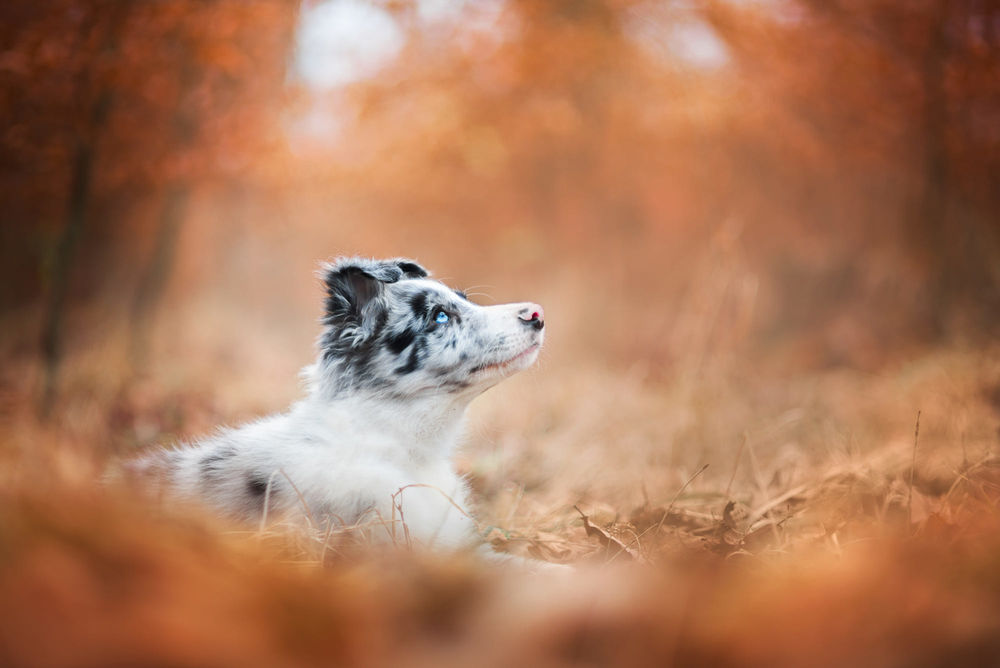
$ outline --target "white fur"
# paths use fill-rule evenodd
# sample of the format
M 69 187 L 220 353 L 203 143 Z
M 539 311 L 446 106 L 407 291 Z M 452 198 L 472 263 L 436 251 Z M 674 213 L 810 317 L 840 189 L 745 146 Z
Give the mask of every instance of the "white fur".
M 337 382 L 338 365 L 320 359 L 304 371 L 309 394 L 286 411 L 174 450 L 161 451 L 138 462 L 137 468 L 157 472 L 170 491 L 181 497 L 199 500 L 239 519 L 257 523 L 264 504 L 267 520 L 304 519 L 319 526 L 373 522 L 368 534 L 376 540 L 403 542 L 426 547 L 457 549 L 481 544 L 476 524 L 468 515 L 468 487 L 451 462 L 461 436 L 466 408 L 473 398 L 500 380 L 534 363 L 543 340 L 542 326 L 528 327 L 525 313 L 542 312 L 536 304 L 526 303 L 484 307 L 460 300 L 461 327 L 427 338 L 425 369 L 404 375 L 391 387 L 344 387 Z M 393 315 L 387 327 L 414 326 L 405 309 L 415 291 L 453 301 L 456 294 L 436 281 L 412 278 L 388 286 L 384 296 Z M 460 377 L 470 379 L 468 387 L 441 389 L 432 372 L 459 363 L 460 352 L 483 368 Z M 388 350 L 379 350 L 372 363 L 391 368 L 400 360 Z

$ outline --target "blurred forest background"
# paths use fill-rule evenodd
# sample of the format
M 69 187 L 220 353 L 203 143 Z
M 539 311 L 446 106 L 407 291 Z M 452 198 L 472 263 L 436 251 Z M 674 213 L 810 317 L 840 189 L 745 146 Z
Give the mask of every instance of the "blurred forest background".
M 250 325 L 276 337 L 313 334 L 300 324 L 317 313 L 309 275 L 318 259 L 346 252 L 415 255 L 450 279 L 548 293 L 561 281 L 578 285 L 586 303 L 554 323 L 578 342 L 624 362 L 648 361 L 659 370 L 673 370 L 691 337 L 715 351 L 772 355 L 812 369 L 841 363 L 870 370 L 924 345 L 994 335 L 1000 318 L 1000 88 L 997 84 L 997 6 L 990 2 L 600 2 L 345 2 L 295 4 L 287 2 L 17 2 L 4 10 L 2 304 L 9 335 L 20 329 L 19 353 L 39 352 L 51 368 L 45 391 L 54 399 L 61 361 L 116 336 L 128 336 L 137 366 L 154 362 L 158 336 L 187 348 L 192 337 L 181 320 L 210 294 L 235 306 L 227 340 Z M 717 312 L 695 333 L 684 309 L 702 297 Z
M 870 538 L 898 519 L 907 532 L 933 518 L 954 525 L 973 498 L 996 517 L 996 483 L 980 481 L 964 496 L 955 490 L 996 465 L 1000 418 L 1000 3 L 993 0 L 333 0 L 296 3 L 289 0 L 36 0 L 0 8 L 0 360 L 0 403 L 8 510 L 39 502 L 38 491 L 91 486 L 111 458 L 283 407 L 299 394 L 296 370 L 311 361 L 320 312 L 317 262 L 341 254 L 412 256 L 481 303 L 534 299 L 545 306 L 551 329 L 539 368 L 481 398 L 462 467 L 473 481 L 495 544 L 525 540 L 535 556 L 568 561 L 616 543 L 583 527 L 575 503 L 597 524 L 637 536 L 624 547 L 654 561 L 700 536 L 716 554 L 785 554 L 802 541 L 839 553 L 848 536 Z M 7 541 L 27 543 L 34 530 L 7 515 Z M 914 451 L 914 421 L 920 409 L 923 422 Z

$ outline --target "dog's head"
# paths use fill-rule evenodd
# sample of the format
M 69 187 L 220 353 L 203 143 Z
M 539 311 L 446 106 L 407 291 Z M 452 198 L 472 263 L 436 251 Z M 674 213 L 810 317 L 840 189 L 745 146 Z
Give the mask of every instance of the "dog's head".
M 371 390 L 400 397 L 436 394 L 476 394 L 535 362 L 544 339 L 544 316 L 541 306 L 528 302 L 483 307 L 473 303 L 463 294 L 427 277 L 429 273 L 417 263 L 406 259 L 378 260 L 343 258 L 323 266 L 321 276 L 327 291 L 319 365 L 322 381 L 332 393 L 348 390 Z

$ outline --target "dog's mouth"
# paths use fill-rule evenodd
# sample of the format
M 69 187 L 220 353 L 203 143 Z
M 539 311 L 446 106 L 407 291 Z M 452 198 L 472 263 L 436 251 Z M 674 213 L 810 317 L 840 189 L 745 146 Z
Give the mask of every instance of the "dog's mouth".
M 480 373 L 495 370 L 505 370 L 509 368 L 529 356 L 540 348 L 541 343 L 534 343 L 521 352 L 503 361 L 483 365 L 473 368 L 471 373 Z

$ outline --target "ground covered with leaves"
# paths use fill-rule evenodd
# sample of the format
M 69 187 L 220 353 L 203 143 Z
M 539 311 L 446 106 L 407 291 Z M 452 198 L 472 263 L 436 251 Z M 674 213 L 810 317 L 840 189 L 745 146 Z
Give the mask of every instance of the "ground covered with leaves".
M 995 350 L 935 350 L 878 374 L 833 370 L 780 378 L 706 367 L 668 383 L 637 366 L 623 371 L 551 361 L 476 400 L 460 465 L 473 486 L 481 532 L 497 550 L 573 565 L 572 570 L 529 573 L 496 567 L 463 555 L 446 557 L 366 545 L 362 529 L 321 533 L 278 525 L 234 528 L 191 508 L 151 506 L 129 491 L 97 482 L 113 458 L 266 410 L 241 396 L 271 397 L 248 386 L 229 395 L 183 391 L 183 379 L 100 385 L 85 365 L 70 370 L 57 417 L 41 420 L 22 380 L 35 372 L 30 362 L 13 363 L 4 370 L 3 458 L 0 512 L 0 663 L 19 666 L 122 665 L 572 665 L 984 665 L 1000 658 L 1000 455 L 998 445 L 1000 357 Z

